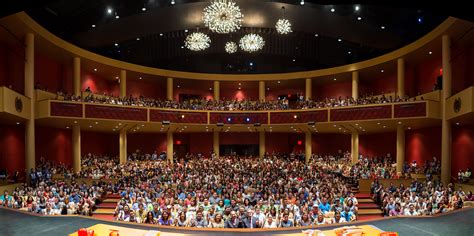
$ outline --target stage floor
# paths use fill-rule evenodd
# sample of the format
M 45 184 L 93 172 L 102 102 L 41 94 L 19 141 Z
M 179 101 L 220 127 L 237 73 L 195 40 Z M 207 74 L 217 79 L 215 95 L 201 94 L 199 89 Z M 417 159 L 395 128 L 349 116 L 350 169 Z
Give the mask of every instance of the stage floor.
M 75 232 L 80 228 L 87 228 L 99 224 L 105 224 L 114 226 L 131 228 L 143 230 L 158 230 L 162 232 L 176 233 L 180 235 L 220 235 L 224 236 L 243 235 L 255 236 L 256 235 L 291 235 L 297 233 L 301 233 L 301 229 L 285 230 L 285 231 L 241 233 L 233 232 L 204 232 L 188 230 L 182 230 L 162 229 L 138 225 L 122 224 L 118 222 L 114 222 L 104 221 L 92 218 L 78 217 L 43 217 L 31 215 L 0 208 L 0 235 L 11 236 L 33 236 L 40 235 L 51 236 L 62 235 L 66 236 Z M 426 218 L 394 218 L 383 220 L 357 223 L 353 225 L 372 225 L 381 230 L 398 232 L 402 236 L 426 236 L 474 236 L 474 209 L 467 209 L 438 217 Z M 326 230 L 339 227 L 335 225 L 317 229 Z

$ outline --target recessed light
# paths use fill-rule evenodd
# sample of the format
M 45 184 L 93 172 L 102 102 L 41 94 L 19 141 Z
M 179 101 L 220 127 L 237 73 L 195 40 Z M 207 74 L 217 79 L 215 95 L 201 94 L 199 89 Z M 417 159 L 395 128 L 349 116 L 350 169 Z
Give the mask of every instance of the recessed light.
M 411 130 L 411 127 L 408 127 L 408 130 Z
M 385 29 L 385 26 L 383 26 L 379 27 L 383 30 Z
M 238 90 L 241 90 L 241 87 L 238 87 Z
M 348 54 L 351 54 L 351 51 L 348 51 Z
M 267 91 L 271 90 L 269 89 L 271 88 L 267 87 Z
M 239 81 L 238 85 L 240 86 L 241 84 Z
M 145 11 L 147 10 L 146 7 L 144 7 L 140 10 Z
M 180 88 L 180 85 L 177 85 L 177 88 Z
M 184 32 L 187 33 L 188 31 L 188 29 L 185 29 Z
M 294 62 L 297 60 L 295 59 L 291 60 Z
M 123 124 L 120 123 L 117 125 L 121 126 Z
M 76 124 L 79 122 L 75 121 L 73 122 Z
M 94 24 L 92 24 L 92 28 L 95 28 L 97 26 Z
M 209 90 L 211 91 L 212 89 L 210 86 Z
M 71 127 L 67 126 L 66 125 L 66 129 L 69 129 Z
M 358 5 L 355 6 L 355 11 L 359 11 L 360 10 L 360 6 Z
M 97 68 L 92 69 L 95 71 L 97 71 Z
M 399 120 L 398 124 L 402 124 L 401 120 L 400 122 Z
M 358 22 L 359 21 L 362 20 L 362 17 L 358 16 L 360 17 L 357 17 Z
M 334 81 L 338 80 L 336 79 L 338 78 L 333 78 Z
M 377 125 L 380 125 L 382 123 L 378 122 Z
M 384 69 L 380 69 L 382 70 L 379 72 L 384 73 Z
M 115 79 L 119 79 L 118 75 L 117 77 L 116 75 Z
M 158 34 L 161 36 L 163 36 L 163 33 Z
M 335 8 L 331 8 L 330 12 L 331 10 L 331 12 L 335 12 Z
M 300 1 L 300 5 L 304 5 L 306 3 L 304 2 L 306 1 L 302 0 Z
M 282 83 L 280 82 L 282 81 L 277 81 L 278 84 Z
M 140 75 L 139 80 L 142 80 L 142 77 Z
M 428 54 L 431 55 L 432 55 L 432 51 L 429 51 Z
M 138 37 L 135 39 L 138 41 L 141 39 Z
M 383 126 L 383 128 L 386 128 L 386 126 Z
M 175 4 L 175 0 L 171 0 L 171 5 L 174 5 Z
M 108 7 L 110 8 L 107 8 L 107 12 L 108 14 L 112 14 L 113 11 L 112 8 Z
M 319 37 L 319 34 L 315 34 L 315 37 Z
M 97 125 L 99 122 L 96 121 L 95 124 Z
M 184 46 L 181 46 L 181 49 L 184 49 Z
M 337 41 L 340 42 L 342 42 L 342 39 L 339 38 Z
M 459 127 L 460 123 L 461 122 L 456 122 L 456 126 L 457 124 Z
M 17 125 L 21 124 L 19 123 L 21 122 L 16 122 Z
M 120 45 L 117 43 L 113 44 L 117 47 Z
M 92 128 L 92 125 L 89 125 L 89 128 Z
M 121 17 L 118 15 L 116 15 L 115 18 L 118 19 Z

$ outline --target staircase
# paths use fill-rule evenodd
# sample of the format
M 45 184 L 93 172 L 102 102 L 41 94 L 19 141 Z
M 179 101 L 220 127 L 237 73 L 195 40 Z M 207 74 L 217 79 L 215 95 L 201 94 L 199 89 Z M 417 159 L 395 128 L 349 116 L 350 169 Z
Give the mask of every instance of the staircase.
M 102 219 L 113 220 L 116 207 L 121 198 L 120 195 L 116 194 L 108 194 L 106 198 L 101 203 L 96 206 L 97 207 L 95 211 L 93 213 L 93 217 L 99 218 Z
M 355 193 L 355 197 L 357 198 L 358 202 L 358 220 L 365 220 L 378 219 L 383 218 L 383 212 L 380 208 L 380 206 L 373 201 L 370 195 L 371 194 Z

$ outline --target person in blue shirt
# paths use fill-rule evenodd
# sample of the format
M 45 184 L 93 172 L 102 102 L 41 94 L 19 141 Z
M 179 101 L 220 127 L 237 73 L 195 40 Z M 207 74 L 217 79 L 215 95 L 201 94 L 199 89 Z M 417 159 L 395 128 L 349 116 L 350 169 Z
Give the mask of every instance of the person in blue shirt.
M 341 212 L 341 217 L 345 219 L 347 223 L 348 222 L 349 222 L 355 219 L 355 217 L 354 213 L 350 211 L 349 207 L 345 206 L 347 207 L 345 207 L 343 212 Z
M 319 207 L 320 211 L 324 214 L 328 213 L 331 209 L 331 207 L 326 197 L 325 196 L 322 200 L 322 201 L 319 205 Z
M 294 227 L 294 225 L 293 221 L 289 220 L 289 215 L 286 213 L 284 213 L 281 221 L 280 222 L 280 226 L 281 228 Z

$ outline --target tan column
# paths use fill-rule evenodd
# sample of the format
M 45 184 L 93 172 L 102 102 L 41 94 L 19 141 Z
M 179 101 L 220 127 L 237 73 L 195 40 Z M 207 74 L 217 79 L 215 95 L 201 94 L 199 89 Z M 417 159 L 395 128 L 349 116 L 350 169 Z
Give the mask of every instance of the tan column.
M 74 57 L 73 62 L 73 87 L 74 95 L 76 96 L 80 96 L 81 94 L 81 87 L 80 83 L 81 79 L 81 61 L 79 57 Z
M 312 153 L 312 133 L 309 131 L 308 130 L 305 134 L 305 160 L 307 164 L 311 159 Z
M 352 74 L 352 98 L 354 99 L 358 99 L 359 93 L 358 84 L 359 86 L 359 72 L 357 71 L 353 71 Z
M 31 33 L 27 33 L 25 36 L 25 46 L 26 44 L 25 53 L 24 76 L 24 92 L 25 96 L 30 98 L 30 112 L 31 116 L 25 123 L 25 166 L 28 172 L 31 168 L 35 168 L 35 106 L 36 102 L 34 88 L 34 40 L 35 36 Z
M 169 131 L 168 133 L 167 131 L 167 160 L 171 163 L 173 163 L 174 154 L 173 143 L 174 145 L 173 137 L 173 133 Z
M 167 95 L 167 99 L 169 100 L 173 100 L 173 78 L 168 77 L 167 80 L 167 91 L 166 89 Z
M 401 98 L 405 96 L 405 61 L 403 58 L 399 58 L 397 61 L 397 96 L 399 96 Z
M 265 82 L 263 81 L 259 81 L 259 100 L 261 101 L 265 101 L 266 97 L 265 86 Z
M 81 135 L 80 126 L 78 125 L 73 125 L 72 130 L 72 140 L 73 160 L 73 166 L 74 172 L 78 173 L 79 172 L 81 171 Z
M 442 40 L 442 65 L 443 73 L 442 77 L 443 81 L 442 80 L 443 95 L 441 100 L 442 110 L 443 111 L 442 118 L 442 126 L 441 161 L 441 181 L 446 185 L 451 182 L 451 154 L 452 136 L 451 125 L 447 118 L 447 111 L 448 109 L 446 101 L 451 96 L 452 90 L 452 78 L 451 61 L 451 52 L 450 48 L 451 44 L 451 41 L 448 35 L 443 35 Z
M 123 130 L 120 130 L 119 139 L 119 152 L 120 164 L 125 164 L 127 161 L 127 133 L 125 129 L 121 129 Z
M 397 173 L 401 173 L 403 171 L 403 167 L 405 162 L 405 133 L 404 126 L 402 125 L 398 125 L 397 128 L 396 150 L 396 169 Z
M 214 100 L 218 101 L 219 99 L 220 101 L 220 81 L 214 81 L 214 86 L 213 84 L 214 88 L 213 88 L 214 90 Z
M 354 130 L 351 135 L 351 151 L 352 163 L 357 163 L 359 158 L 359 135 L 358 131 Z
M 219 157 L 220 153 L 220 148 L 219 150 L 220 144 L 220 135 L 218 131 L 214 131 L 213 134 L 213 150 L 216 156 Z
M 120 97 L 125 97 L 127 96 L 126 91 L 127 85 L 126 87 L 127 77 L 127 71 L 125 70 L 121 70 L 120 75 Z
M 305 83 L 305 99 L 308 100 L 312 99 L 312 79 L 310 78 L 306 78 Z
M 262 158 L 265 156 L 266 150 L 266 142 L 265 131 L 260 131 L 259 134 L 259 157 Z

